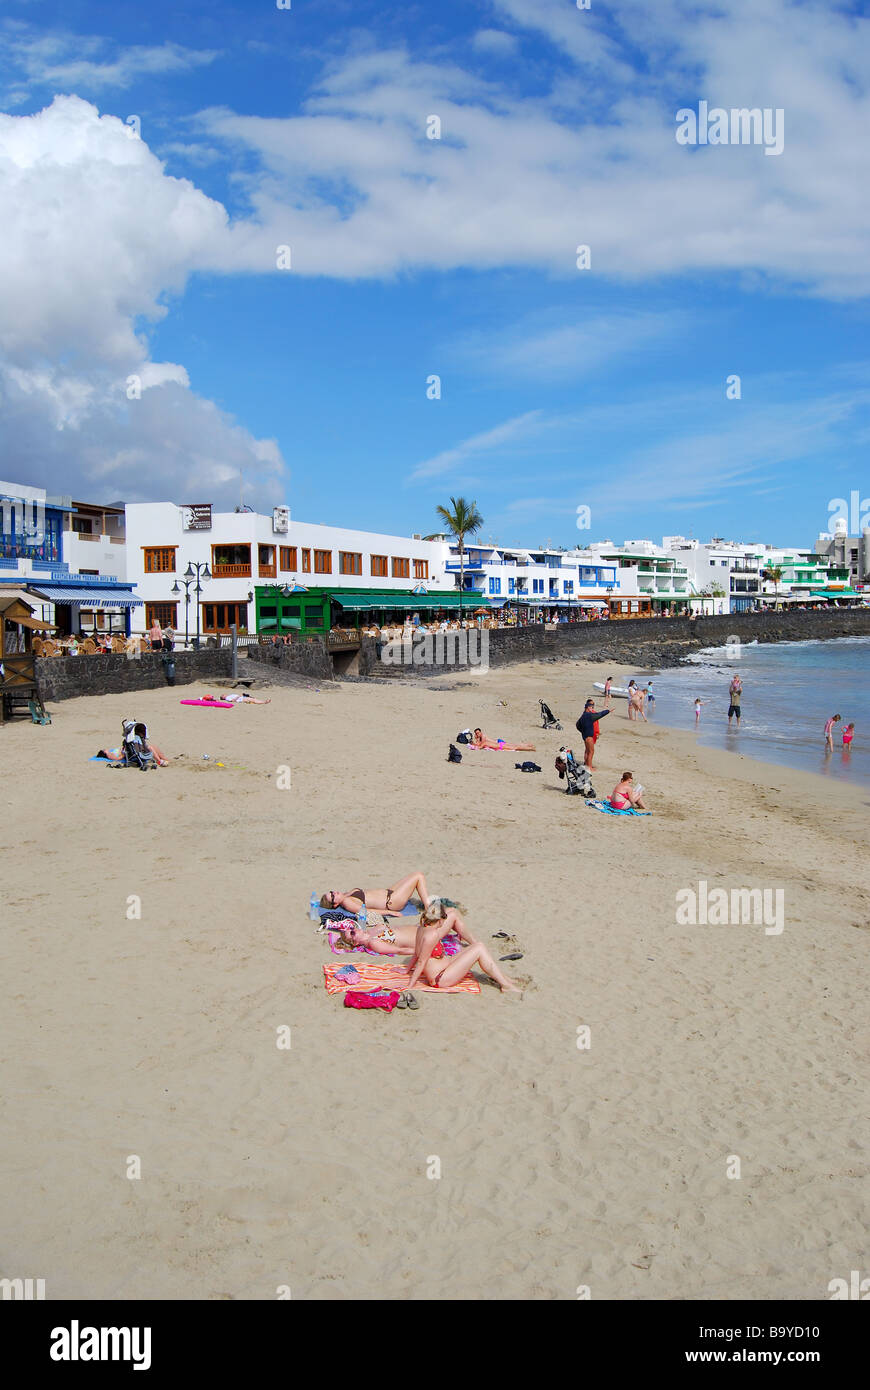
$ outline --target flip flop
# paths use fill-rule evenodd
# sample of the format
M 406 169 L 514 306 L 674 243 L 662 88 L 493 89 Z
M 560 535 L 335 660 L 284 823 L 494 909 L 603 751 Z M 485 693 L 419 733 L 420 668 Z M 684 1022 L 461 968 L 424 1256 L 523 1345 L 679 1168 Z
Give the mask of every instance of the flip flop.
M 523 959 L 523 953 L 517 952 L 513 952 L 498 958 L 502 961 L 513 961 Z
M 413 1010 L 420 1009 L 420 1004 L 413 993 L 406 992 L 407 1007 Z
M 493 934 L 493 938 L 502 938 L 509 941 L 510 937 L 509 934 L 503 931 L 499 931 Z
M 407 991 L 402 991 L 395 1007 L 398 1009 L 403 1009 L 409 1007 L 409 997 Z

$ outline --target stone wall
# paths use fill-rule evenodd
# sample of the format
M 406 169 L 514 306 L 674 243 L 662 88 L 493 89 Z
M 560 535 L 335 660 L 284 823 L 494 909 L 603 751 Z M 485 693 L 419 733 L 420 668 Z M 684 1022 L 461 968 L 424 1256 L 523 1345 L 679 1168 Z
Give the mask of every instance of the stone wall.
M 263 678 L 279 677 L 283 674 L 305 676 L 319 680 L 334 679 L 334 671 L 332 658 L 322 637 L 315 636 L 305 639 L 295 640 L 288 645 L 268 643 L 246 647 L 248 660 L 263 665 Z M 240 675 L 243 666 L 240 661 Z
M 675 666 L 688 654 L 703 647 L 724 646 L 729 640 L 774 642 L 870 635 L 870 609 L 863 608 L 850 610 L 796 611 L 737 614 L 695 618 L 629 619 L 560 625 L 548 631 L 543 625 L 489 630 L 487 661 L 493 667 L 537 660 L 573 658 L 654 667 Z M 452 669 L 472 669 L 481 662 L 464 660 L 453 664 L 411 665 L 394 644 L 390 663 L 368 659 L 361 667 L 361 674 L 390 678 L 441 675 Z
M 160 653 L 144 653 L 139 658 L 129 659 L 123 655 L 72 656 L 37 659 L 35 664 L 38 685 L 43 701 L 52 702 L 83 696 L 157 688 L 167 684 L 162 658 Z M 171 653 L 176 667 L 175 684 L 179 686 L 212 677 L 227 677 L 231 675 L 232 654 L 229 648 L 205 648 L 198 651 Z

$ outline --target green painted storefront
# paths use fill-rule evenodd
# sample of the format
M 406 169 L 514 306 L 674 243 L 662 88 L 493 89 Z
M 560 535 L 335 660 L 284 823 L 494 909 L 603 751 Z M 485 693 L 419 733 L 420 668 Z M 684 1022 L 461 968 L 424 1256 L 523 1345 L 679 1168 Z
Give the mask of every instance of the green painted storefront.
M 281 586 L 269 585 L 255 588 L 256 632 L 268 636 L 297 632 L 303 635 L 325 634 L 333 627 L 362 627 L 374 622 L 380 625 L 401 622 L 406 614 L 418 613 L 429 621 L 442 615 L 457 619 L 461 607 L 464 616 L 470 616 L 478 607 L 490 608 L 487 600 L 481 592 L 455 590 L 423 593 L 406 590 L 383 590 L 368 588 L 328 588 L 299 586 L 284 593 Z

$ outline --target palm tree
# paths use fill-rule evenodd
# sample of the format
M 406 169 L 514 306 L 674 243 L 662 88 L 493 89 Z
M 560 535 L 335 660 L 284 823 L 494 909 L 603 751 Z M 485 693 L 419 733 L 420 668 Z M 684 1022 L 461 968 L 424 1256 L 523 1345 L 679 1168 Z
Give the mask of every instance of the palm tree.
M 466 536 L 475 534 L 485 523 L 474 501 L 470 502 L 463 498 L 450 497 L 450 507 L 438 506 L 436 511 L 450 533 L 455 536 L 458 542 L 460 561 L 460 588 L 459 607 L 460 623 L 462 620 L 462 595 L 464 584 L 464 544 Z
M 775 587 L 775 607 L 778 600 L 778 586 L 782 579 L 783 571 L 781 567 L 777 566 L 769 566 L 762 571 L 762 578 L 770 582 L 773 582 Z

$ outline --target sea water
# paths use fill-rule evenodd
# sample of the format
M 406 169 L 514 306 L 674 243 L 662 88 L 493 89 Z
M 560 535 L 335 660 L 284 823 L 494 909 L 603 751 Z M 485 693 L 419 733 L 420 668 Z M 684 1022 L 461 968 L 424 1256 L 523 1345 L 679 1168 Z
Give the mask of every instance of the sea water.
M 678 667 L 651 674 L 657 703 L 647 712 L 650 719 L 675 728 L 695 729 L 694 698 L 704 700 L 697 732 L 699 743 L 859 784 L 870 785 L 870 636 L 771 644 L 751 643 L 701 650 Z M 729 684 L 736 673 L 743 683 L 740 726 L 733 720 L 728 728 Z M 843 718 L 834 728 L 834 753 L 825 752 L 823 728 L 827 719 L 838 712 Z M 856 724 L 851 750 L 842 747 L 842 731 L 850 721 Z M 649 677 L 638 670 L 634 678 L 644 687 Z M 613 707 L 624 711 L 624 700 L 614 700 Z

